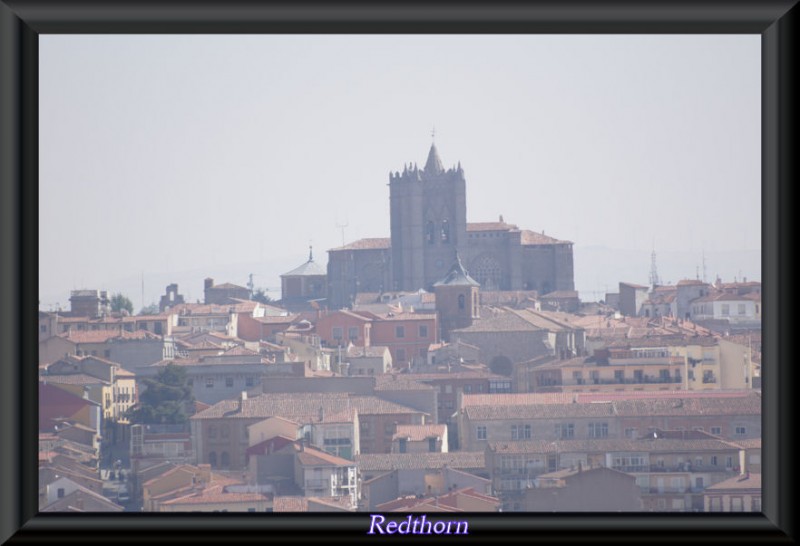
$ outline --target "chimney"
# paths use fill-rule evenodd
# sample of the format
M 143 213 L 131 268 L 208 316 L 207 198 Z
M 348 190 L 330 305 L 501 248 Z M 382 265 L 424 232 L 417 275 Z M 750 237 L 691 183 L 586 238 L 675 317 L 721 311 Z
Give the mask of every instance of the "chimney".
M 213 278 L 206 278 L 204 281 L 204 289 L 208 289 L 213 287 L 214 283 Z

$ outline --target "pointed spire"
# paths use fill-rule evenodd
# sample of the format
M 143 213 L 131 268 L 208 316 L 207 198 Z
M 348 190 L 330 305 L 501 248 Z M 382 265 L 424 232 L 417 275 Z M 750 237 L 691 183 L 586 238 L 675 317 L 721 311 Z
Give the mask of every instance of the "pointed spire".
M 308 262 L 312 262 L 313 260 L 313 249 L 312 245 L 309 245 L 309 257 Z
M 432 144 L 430 149 L 426 163 L 424 168 L 424 172 L 430 174 L 438 174 L 443 173 L 444 169 L 437 150 L 435 144 Z
M 465 285 L 480 286 L 480 284 L 471 277 L 465 269 L 461 261 L 458 251 L 456 249 L 455 256 L 455 262 L 446 276 L 441 280 L 435 283 L 434 286 L 451 285 Z

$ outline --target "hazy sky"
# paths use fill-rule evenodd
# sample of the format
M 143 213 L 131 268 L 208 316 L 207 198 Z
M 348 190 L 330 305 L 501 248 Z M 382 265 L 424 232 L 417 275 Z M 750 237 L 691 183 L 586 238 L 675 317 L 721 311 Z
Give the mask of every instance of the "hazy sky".
M 97 288 L 128 293 L 137 308 L 155 301 L 171 281 L 192 301 L 202 297 L 202 277 L 245 285 L 251 272 L 256 286 L 279 287 L 279 275 L 305 262 L 311 242 L 317 262 L 327 264 L 327 249 L 361 237 L 389 237 L 389 171 L 402 171 L 404 163 L 424 164 L 435 125 L 437 147 L 446 168 L 461 162 L 467 179 L 467 221 L 495 221 L 501 213 L 507 222 L 575 242 L 575 286 L 587 300 L 593 291 L 613 290 L 619 280 L 646 283 L 654 244 L 663 280 L 695 278 L 705 252 L 708 276 L 760 278 L 760 36 L 63 36 L 40 36 L 40 291 L 42 308 L 67 303 L 71 288 Z

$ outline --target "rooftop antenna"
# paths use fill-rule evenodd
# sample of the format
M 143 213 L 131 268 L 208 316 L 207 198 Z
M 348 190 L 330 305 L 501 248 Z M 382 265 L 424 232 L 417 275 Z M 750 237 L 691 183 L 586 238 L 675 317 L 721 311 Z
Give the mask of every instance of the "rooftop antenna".
M 660 285 L 660 280 L 658 275 L 656 259 L 656 255 L 655 248 L 653 242 L 653 250 L 651 254 L 651 258 L 650 283 L 653 288 Z
M 702 267 L 703 273 L 702 280 L 704 283 L 707 282 L 707 272 L 705 256 L 704 250 L 703 248 L 702 255 Z
M 248 290 L 252 293 L 254 290 L 253 273 L 250 273 L 249 276 L 249 280 L 247 286 Z
M 336 226 L 336 227 L 341 229 L 342 242 L 342 246 L 345 246 L 345 242 L 344 227 L 348 227 L 349 223 L 347 219 L 346 219 L 344 224 L 339 224 L 337 219 Z

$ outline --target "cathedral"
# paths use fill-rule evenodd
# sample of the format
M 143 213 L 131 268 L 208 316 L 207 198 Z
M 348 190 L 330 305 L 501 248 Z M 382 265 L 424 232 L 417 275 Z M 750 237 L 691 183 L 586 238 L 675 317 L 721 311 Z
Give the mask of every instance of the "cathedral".
M 415 163 L 389 175 L 390 201 L 390 237 L 361 239 L 341 247 L 330 249 L 327 274 L 329 305 L 333 308 L 347 307 L 353 303 L 355 294 L 369 292 L 432 290 L 433 284 L 446 276 L 457 254 L 470 275 L 479 283 L 481 291 L 514 290 L 535 290 L 542 295 L 555 291 L 574 290 L 572 242 L 557 239 L 504 222 L 501 216 L 497 222 L 468 223 L 466 212 L 466 181 L 461 164 L 449 169 L 444 168 L 436 146 L 432 144 L 424 167 L 420 170 Z

